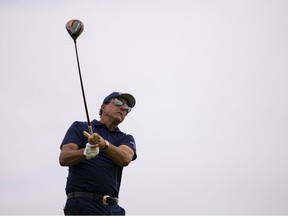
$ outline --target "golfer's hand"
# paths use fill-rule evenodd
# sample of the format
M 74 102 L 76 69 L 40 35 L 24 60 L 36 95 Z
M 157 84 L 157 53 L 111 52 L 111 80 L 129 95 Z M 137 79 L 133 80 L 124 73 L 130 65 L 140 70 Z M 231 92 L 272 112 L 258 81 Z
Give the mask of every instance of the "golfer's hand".
M 88 132 L 84 131 L 83 133 L 86 138 L 87 136 L 89 144 L 87 142 L 84 152 L 84 154 L 88 160 L 89 159 L 94 158 L 95 156 L 99 154 L 99 148 L 98 143 L 100 140 L 100 139 L 99 135 L 95 133 L 95 134 L 90 135 Z

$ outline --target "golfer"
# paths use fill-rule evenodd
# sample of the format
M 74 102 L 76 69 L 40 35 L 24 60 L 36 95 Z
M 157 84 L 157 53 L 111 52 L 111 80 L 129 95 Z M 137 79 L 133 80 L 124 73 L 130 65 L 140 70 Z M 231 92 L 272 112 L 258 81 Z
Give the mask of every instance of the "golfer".
M 119 199 L 118 200 L 123 167 L 128 166 L 130 162 L 136 159 L 136 148 L 134 139 L 132 135 L 126 134 L 117 127 L 125 118 L 134 106 L 136 102 L 134 97 L 128 93 L 113 92 L 105 98 L 99 112 L 100 117 L 100 121 L 94 120 L 91 123 L 94 134 L 88 134 L 88 126 L 87 122 L 81 122 L 77 121 L 72 124 L 68 130 L 62 142 L 59 160 L 61 166 L 68 166 L 69 170 L 66 187 L 67 200 L 64 209 L 65 215 L 125 215 L 125 211 L 122 207 L 118 205 Z

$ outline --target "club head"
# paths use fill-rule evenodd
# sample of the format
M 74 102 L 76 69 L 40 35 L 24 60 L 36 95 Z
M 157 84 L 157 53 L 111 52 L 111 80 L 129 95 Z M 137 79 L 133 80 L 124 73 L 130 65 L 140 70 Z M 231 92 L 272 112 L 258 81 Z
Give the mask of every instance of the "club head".
M 82 22 L 78 20 L 71 20 L 66 23 L 66 28 L 71 37 L 75 40 L 79 37 L 82 32 L 84 28 L 84 26 Z

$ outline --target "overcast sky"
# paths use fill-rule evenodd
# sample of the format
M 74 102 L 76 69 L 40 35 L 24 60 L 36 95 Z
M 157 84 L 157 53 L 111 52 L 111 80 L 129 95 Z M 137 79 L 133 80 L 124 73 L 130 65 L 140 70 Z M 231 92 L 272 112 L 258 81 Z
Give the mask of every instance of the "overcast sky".
M 126 209 L 128 215 L 154 215 L 165 214 L 182 215 L 251 214 L 288 215 L 288 81 L 288 0 L 90 0 L 32 1 L 0 0 L 1 31 L 0 36 L 0 121 L 1 125 L 0 182 L 0 214 L 39 214 L 61 215 L 65 199 L 65 186 L 68 169 L 58 164 L 59 147 L 66 131 L 73 121 L 86 119 L 81 93 L 73 41 L 65 29 L 66 22 L 71 19 L 80 19 L 84 24 L 85 28 L 77 43 L 86 96 L 91 119 L 99 119 L 98 111 L 104 97 L 114 91 L 129 92 L 138 100 L 136 106 L 120 126 L 121 130 L 134 136 L 137 144 L 138 159 L 124 169 L 120 194 L 120 205 Z

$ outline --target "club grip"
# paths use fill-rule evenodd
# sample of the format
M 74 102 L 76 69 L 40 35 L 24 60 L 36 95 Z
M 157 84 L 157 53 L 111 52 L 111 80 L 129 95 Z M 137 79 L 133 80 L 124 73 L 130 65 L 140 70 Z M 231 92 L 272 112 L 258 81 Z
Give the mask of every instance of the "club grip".
M 90 125 L 88 125 L 88 130 L 90 135 L 94 134 L 93 133 L 92 126 Z

